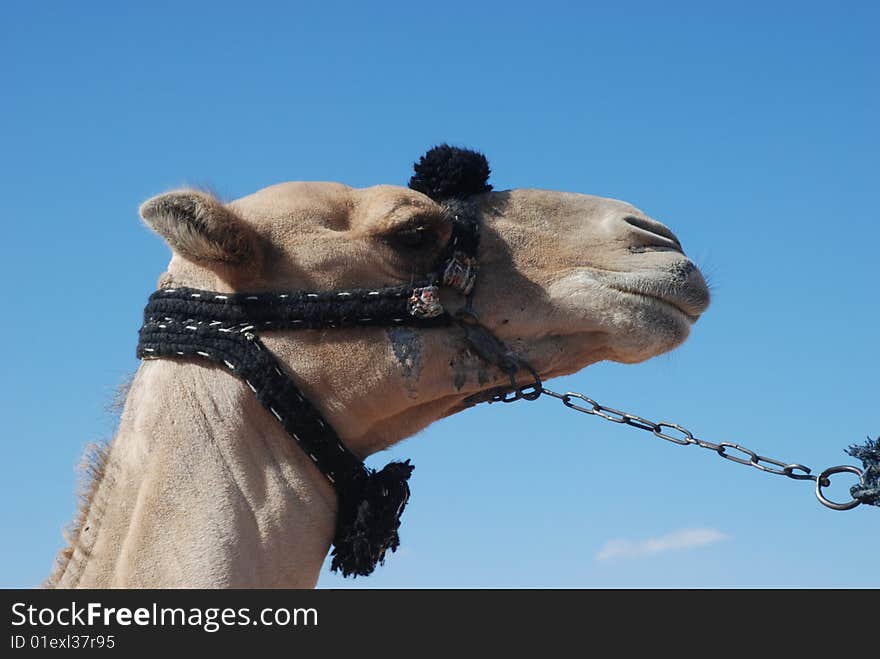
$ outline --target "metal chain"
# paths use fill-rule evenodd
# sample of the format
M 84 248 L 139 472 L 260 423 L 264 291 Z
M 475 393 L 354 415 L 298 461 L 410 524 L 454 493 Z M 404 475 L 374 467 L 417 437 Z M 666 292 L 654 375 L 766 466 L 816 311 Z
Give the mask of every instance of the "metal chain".
M 829 500 L 824 494 L 823 489 L 831 485 L 830 476 L 846 472 L 856 474 L 863 483 L 863 471 L 857 467 L 849 465 L 841 465 L 827 468 L 818 475 L 813 475 L 811 469 L 801 464 L 788 463 L 761 455 L 743 446 L 729 442 L 714 443 L 695 437 L 691 431 L 678 424 L 667 422 L 656 423 L 646 418 L 603 405 L 583 394 L 572 392 L 561 394 L 544 387 L 537 377 L 534 382 L 513 390 L 500 388 L 489 392 L 486 401 L 510 403 L 519 400 L 535 400 L 544 395 L 560 400 L 569 409 L 599 417 L 611 422 L 627 425 L 650 432 L 656 437 L 678 445 L 696 445 L 716 452 L 720 457 L 742 465 L 753 467 L 769 474 L 781 475 L 796 480 L 810 480 L 816 483 L 815 492 L 818 499 L 823 505 L 835 510 L 848 510 L 856 507 L 862 502 L 854 498 L 847 502 L 841 503 Z M 581 401 L 585 406 L 574 401 Z

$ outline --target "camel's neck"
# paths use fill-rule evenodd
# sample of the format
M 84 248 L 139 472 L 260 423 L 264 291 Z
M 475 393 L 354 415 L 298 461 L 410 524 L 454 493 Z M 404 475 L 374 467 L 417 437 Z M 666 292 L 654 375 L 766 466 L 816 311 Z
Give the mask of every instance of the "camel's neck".
M 106 468 L 98 482 L 68 560 L 54 581 L 58 587 L 313 587 L 331 541 L 335 522 L 336 497 L 332 487 L 242 383 L 218 369 L 168 361 L 151 361 L 141 365 L 128 397 L 118 433 L 109 450 Z

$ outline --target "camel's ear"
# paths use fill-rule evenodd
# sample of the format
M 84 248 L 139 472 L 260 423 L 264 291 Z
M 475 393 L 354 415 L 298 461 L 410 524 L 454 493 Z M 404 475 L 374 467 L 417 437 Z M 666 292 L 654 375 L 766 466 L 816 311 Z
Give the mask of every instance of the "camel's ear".
M 244 266 L 255 259 L 255 244 L 253 232 L 248 225 L 233 212 L 213 197 L 193 190 L 180 190 L 166 193 L 152 198 L 143 203 L 139 210 L 141 216 L 148 225 L 162 237 L 175 252 L 188 259 L 209 266 Z

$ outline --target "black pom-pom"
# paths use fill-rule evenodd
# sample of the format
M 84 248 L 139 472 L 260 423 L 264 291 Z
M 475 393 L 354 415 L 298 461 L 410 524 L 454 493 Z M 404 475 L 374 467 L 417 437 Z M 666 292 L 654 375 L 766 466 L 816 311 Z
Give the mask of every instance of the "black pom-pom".
M 491 171 L 488 162 L 484 155 L 476 151 L 454 147 L 444 144 L 432 148 L 414 164 L 415 174 L 410 178 L 409 187 L 439 201 L 452 198 L 463 198 L 471 195 L 490 191 L 493 187 L 487 183 Z
M 343 576 L 366 576 L 372 573 L 376 566 L 383 563 L 387 550 L 395 552 L 399 544 L 398 529 L 400 525 L 400 517 L 411 494 L 407 482 L 414 468 L 408 460 L 404 462 L 392 462 L 378 472 L 366 469 L 340 493 L 337 527 L 333 545 L 331 571 L 342 571 Z

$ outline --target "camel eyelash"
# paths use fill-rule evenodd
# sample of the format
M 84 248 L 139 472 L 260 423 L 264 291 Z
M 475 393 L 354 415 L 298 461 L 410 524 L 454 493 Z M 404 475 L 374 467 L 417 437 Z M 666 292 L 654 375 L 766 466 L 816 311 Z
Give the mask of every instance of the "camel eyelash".
M 412 218 L 404 225 L 385 235 L 381 239 L 395 249 L 420 249 L 430 247 L 439 247 L 439 231 L 437 225 L 444 219 L 433 215 L 420 215 Z
M 419 249 L 436 245 L 438 235 L 436 231 L 430 228 L 423 226 L 417 226 L 415 227 L 402 229 L 384 237 L 383 240 L 394 248 Z

